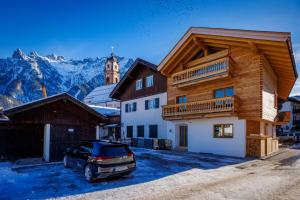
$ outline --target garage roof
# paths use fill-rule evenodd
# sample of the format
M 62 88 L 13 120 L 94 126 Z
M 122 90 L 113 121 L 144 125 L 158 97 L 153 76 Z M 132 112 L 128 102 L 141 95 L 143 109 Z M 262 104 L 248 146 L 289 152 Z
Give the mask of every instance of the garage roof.
M 93 109 L 91 108 L 87 105 L 68 94 L 66 93 L 62 93 L 55 95 L 44 98 L 34 101 L 18 106 L 8 109 L 4 110 L 3 112 L 6 116 L 10 117 L 11 115 L 35 108 L 48 104 L 61 100 L 67 100 L 73 103 L 92 114 L 93 115 L 101 119 L 105 119 L 107 118 L 103 115 L 97 112 Z

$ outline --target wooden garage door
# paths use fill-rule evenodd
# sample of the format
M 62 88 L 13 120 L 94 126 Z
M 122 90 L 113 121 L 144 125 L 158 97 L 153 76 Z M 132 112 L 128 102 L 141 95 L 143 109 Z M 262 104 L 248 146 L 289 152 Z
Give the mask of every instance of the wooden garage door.
M 43 153 L 43 125 L 31 125 L 25 124 L 27 125 L 21 125 L 2 127 L 0 129 L 0 156 L 2 156 L 13 159 L 19 158 L 36 157 L 42 157 Z
M 51 131 L 50 156 L 50 160 L 53 161 L 58 160 L 62 160 L 65 152 L 66 148 L 71 147 L 77 144 L 82 140 L 87 140 L 96 139 L 96 132 L 95 127 L 83 126 L 75 126 L 55 125 L 51 125 Z

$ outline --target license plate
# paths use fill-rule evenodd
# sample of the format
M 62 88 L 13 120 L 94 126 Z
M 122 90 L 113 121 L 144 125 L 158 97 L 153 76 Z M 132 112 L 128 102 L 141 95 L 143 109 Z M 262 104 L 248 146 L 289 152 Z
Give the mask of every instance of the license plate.
M 128 169 L 128 167 L 126 166 L 119 166 L 121 167 L 117 167 L 116 166 L 115 171 L 123 171 Z

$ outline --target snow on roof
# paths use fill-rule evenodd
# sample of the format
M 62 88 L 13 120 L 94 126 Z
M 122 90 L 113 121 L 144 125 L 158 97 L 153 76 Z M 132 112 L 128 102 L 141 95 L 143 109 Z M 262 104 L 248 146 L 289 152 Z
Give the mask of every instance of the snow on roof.
M 9 118 L 6 116 L 4 114 L 1 109 L 0 107 L 0 122 L 4 122 L 9 121 Z
M 91 105 L 87 105 L 92 108 L 99 113 L 103 115 L 109 116 L 113 116 L 120 115 L 120 109 L 116 108 L 108 107 L 101 106 Z
M 103 103 L 111 101 L 113 101 L 113 99 L 109 97 L 109 96 L 111 92 L 117 84 L 116 83 L 114 84 L 106 85 L 98 87 L 93 90 L 84 98 L 84 102 L 87 103 L 93 103 L 91 104 L 99 103 Z
M 300 96 L 292 96 L 288 98 L 288 100 L 293 101 L 300 102 Z

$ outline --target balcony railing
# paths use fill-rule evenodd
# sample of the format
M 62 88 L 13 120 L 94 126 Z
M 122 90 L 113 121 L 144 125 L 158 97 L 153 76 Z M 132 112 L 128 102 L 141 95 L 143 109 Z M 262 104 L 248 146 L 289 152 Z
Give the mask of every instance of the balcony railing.
M 231 113 L 229 114 L 237 113 L 238 109 L 238 98 L 235 96 L 231 97 L 227 97 L 208 100 L 191 102 L 190 103 L 186 103 L 170 105 L 163 106 L 163 113 L 162 113 L 164 118 L 170 118 L 174 117 L 179 118 L 192 115 L 203 114 L 217 114 L 221 115 L 225 113 Z
M 231 66 L 230 58 L 228 57 L 224 57 L 219 59 L 203 64 L 196 65 L 195 67 L 173 74 L 172 78 L 173 82 L 173 86 L 180 87 L 197 83 L 215 79 L 229 76 L 231 69 L 232 64 Z

